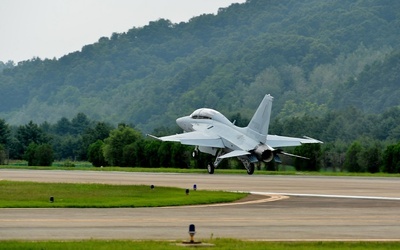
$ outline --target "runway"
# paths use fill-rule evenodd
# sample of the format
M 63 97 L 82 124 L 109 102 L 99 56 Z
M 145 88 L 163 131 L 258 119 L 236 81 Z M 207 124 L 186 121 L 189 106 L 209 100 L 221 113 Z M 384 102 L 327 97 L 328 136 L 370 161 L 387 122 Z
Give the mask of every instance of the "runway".
M 258 194 L 257 199 L 273 197 L 275 201 L 267 200 L 257 203 L 233 204 L 229 206 L 209 206 L 154 208 L 92 209 L 0 209 L 0 239 L 28 239 L 32 240 L 49 239 L 140 239 L 171 240 L 188 239 L 188 224 L 196 224 L 196 239 L 206 239 L 218 237 L 257 240 L 400 240 L 400 196 L 398 192 L 400 182 L 399 178 L 327 177 L 291 176 L 228 175 L 188 174 L 135 173 L 119 172 L 65 171 L 29 170 L 11 170 L 1 169 L 0 180 L 16 180 L 50 182 L 79 182 L 83 183 L 136 184 L 190 188 L 196 183 L 198 189 L 252 192 Z

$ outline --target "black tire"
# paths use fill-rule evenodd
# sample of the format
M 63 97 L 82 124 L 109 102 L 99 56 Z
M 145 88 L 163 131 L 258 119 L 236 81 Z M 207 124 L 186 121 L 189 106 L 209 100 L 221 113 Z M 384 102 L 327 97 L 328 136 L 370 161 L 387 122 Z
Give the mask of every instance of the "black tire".
M 254 163 L 250 163 L 249 166 L 249 167 L 247 170 L 246 168 L 248 175 L 252 175 L 253 174 L 255 170 L 255 166 Z
M 215 167 L 214 167 L 213 163 L 209 163 L 207 166 L 207 170 L 209 174 L 214 174 Z

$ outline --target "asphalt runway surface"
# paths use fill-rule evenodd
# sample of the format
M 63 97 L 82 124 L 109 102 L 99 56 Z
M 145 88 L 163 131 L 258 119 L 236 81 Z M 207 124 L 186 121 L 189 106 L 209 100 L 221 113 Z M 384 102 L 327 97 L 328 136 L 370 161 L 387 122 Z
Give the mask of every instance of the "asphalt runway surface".
M 177 174 L 75 171 L 37 170 L 16 170 L 0 169 L 0 180 L 55 182 L 102 183 L 127 185 L 138 184 L 192 188 L 194 184 L 200 189 L 252 192 L 251 196 L 242 202 L 225 205 L 155 208 L 77 209 L 0 209 L 0 240 L 9 239 L 41 240 L 52 239 L 62 240 L 79 239 L 120 239 L 189 240 L 188 226 L 195 223 L 196 229 L 195 239 L 224 238 L 235 238 L 247 240 L 363 240 L 367 241 L 384 240 L 400 240 L 400 178 L 280 176 L 242 175 L 219 175 L 217 170 L 215 175 L 203 174 Z

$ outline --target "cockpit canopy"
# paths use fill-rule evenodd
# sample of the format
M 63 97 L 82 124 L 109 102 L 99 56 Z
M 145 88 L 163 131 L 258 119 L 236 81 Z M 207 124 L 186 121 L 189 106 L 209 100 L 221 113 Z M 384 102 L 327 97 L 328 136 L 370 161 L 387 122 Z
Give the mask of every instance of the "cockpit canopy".
M 202 108 L 194 111 L 190 116 L 193 119 L 209 119 L 218 121 L 226 124 L 230 124 L 231 122 L 223 115 L 219 112 L 215 110 L 207 108 Z
M 214 110 L 205 108 L 201 108 L 194 111 L 190 116 L 191 118 L 196 119 L 212 119 L 215 114 L 220 112 Z

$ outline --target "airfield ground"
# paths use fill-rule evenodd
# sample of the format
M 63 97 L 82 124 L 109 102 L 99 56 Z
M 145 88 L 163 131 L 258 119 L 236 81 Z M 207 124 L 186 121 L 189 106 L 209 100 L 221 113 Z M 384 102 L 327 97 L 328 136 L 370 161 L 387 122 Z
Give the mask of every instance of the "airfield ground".
M 334 240 L 351 240 L 380 241 L 399 240 L 400 230 L 400 195 L 397 191 L 400 183 L 399 178 L 330 177 L 284 176 L 211 175 L 205 174 L 176 174 L 68 171 L 24 170 L 13 170 L 1 169 L 0 179 L 48 182 L 65 182 L 127 184 L 140 184 L 188 188 L 196 184 L 199 189 L 253 192 L 258 195 L 273 196 L 276 200 L 256 203 L 234 204 L 227 206 L 197 206 L 193 207 L 98 209 L 0 209 L 0 239 L 33 239 L 147 239 L 174 240 L 187 238 L 187 228 L 189 224 L 195 224 L 197 229 L 196 237 L 205 239 L 216 238 L 229 238 L 278 241 L 285 240 L 315 241 Z

